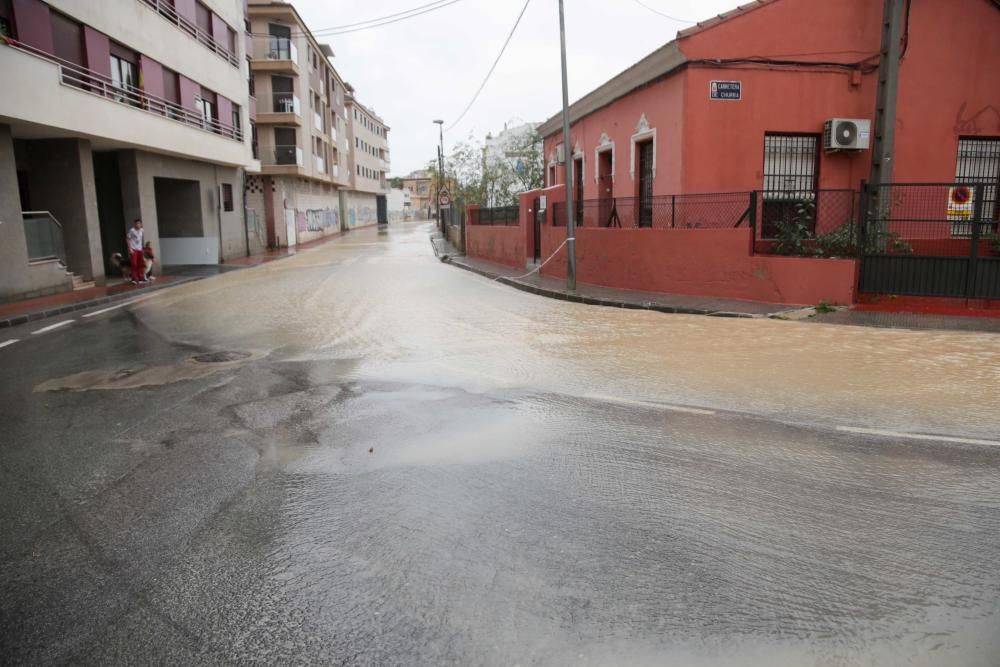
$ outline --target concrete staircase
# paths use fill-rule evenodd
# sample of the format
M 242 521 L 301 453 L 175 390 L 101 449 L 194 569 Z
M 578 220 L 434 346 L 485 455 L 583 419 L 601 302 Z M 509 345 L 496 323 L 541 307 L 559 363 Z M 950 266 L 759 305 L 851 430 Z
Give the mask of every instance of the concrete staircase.
M 68 271 L 66 272 L 72 279 L 73 287 L 73 291 L 78 291 L 90 288 L 95 286 L 95 281 L 87 281 L 80 275 Z

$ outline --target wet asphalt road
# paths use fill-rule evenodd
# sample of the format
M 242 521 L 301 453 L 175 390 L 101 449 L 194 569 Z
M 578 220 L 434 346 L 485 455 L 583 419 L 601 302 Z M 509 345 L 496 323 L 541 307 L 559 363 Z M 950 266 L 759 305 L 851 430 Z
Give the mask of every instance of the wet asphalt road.
M 770 321 L 737 321 L 585 307 L 523 294 L 436 262 L 427 241 L 428 226 L 410 223 L 382 235 L 366 229 L 291 259 L 175 288 L 134 304 L 33 335 L 56 320 L 4 332 L 0 394 L 0 663 L 159 664 L 1000 665 L 1000 448 L 984 443 L 1000 433 L 1000 337 L 987 334 L 888 331 Z M 970 442 L 852 434 L 845 426 L 941 434 Z

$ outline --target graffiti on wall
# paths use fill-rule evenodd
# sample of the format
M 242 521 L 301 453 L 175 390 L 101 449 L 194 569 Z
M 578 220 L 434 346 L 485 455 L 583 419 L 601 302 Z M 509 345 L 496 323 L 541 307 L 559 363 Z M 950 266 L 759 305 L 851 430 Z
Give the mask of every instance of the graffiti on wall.
M 340 226 L 339 217 L 339 211 L 327 208 L 328 209 L 312 209 L 303 211 L 296 209 L 296 226 L 298 232 L 321 232 L 330 229 L 338 230 Z
M 353 207 L 348 208 L 348 224 L 350 227 L 374 224 L 377 222 L 377 215 L 376 208 L 371 206 L 361 206 Z

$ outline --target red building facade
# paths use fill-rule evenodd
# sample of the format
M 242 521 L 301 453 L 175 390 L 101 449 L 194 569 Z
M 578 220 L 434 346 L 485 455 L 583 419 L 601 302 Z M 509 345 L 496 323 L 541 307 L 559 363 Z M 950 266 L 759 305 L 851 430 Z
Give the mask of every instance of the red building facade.
M 871 150 L 827 152 L 823 149 L 824 122 L 836 118 L 875 120 L 883 5 L 882 0 L 840 0 L 823 4 L 812 0 L 759 0 L 678 34 L 677 38 L 571 106 L 571 154 L 579 171 L 576 190 L 582 199 L 639 196 L 650 189 L 653 195 L 761 190 L 777 188 L 854 189 L 870 175 Z M 963 141 L 983 142 L 1000 161 L 1000 38 L 1000 2 L 993 0 L 910 1 L 899 78 L 893 182 L 953 182 L 962 170 L 959 147 Z M 545 141 L 546 186 L 564 182 L 561 119 L 557 114 L 539 129 Z M 739 82 L 739 99 L 712 99 L 712 81 Z

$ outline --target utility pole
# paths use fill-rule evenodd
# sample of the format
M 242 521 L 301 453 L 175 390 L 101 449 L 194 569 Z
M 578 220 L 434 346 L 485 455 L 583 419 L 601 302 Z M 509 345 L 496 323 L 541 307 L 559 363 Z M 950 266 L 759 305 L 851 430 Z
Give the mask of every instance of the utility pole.
M 444 220 L 444 212 L 441 206 L 440 200 L 441 190 L 446 187 L 445 182 L 443 148 L 443 126 L 444 120 L 434 120 L 433 122 L 439 125 L 440 141 L 438 149 L 439 171 L 439 185 L 437 195 L 437 210 L 439 226 L 442 234 L 447 238 Z
M 561 51 L 562 85 L 562 95 L 563 105 L 562 112 L 564 143 L 563 157 L 565 166 L 566 183 L 567 237 L 567 290 L 576 291 L 575 217 L 572 185 L 574 181 L 570 142 L 570 124 L 568 94 L 567 67 L 564 12 L 564 0 L 559 0 L 559 16 Z
M 892 182 L 893 174 L 894 142 L 901 44 L 903 27 L 903 13 L 905 0 L 884 0 L 882 41 L 880 54 L 878 87 L 874 139 L 871 170 L 869 182 L 875 187 Z

